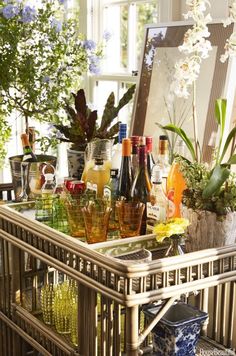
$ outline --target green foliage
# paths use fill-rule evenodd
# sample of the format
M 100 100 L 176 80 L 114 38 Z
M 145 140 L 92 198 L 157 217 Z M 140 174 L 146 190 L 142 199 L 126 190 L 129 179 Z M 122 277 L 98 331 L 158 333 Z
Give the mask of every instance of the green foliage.
M 231 173 L 226 182 L 220 186 L 216 192 L 208 197 L 203 196 L 203 192 L 208 185 L 211 174 L 211 172 L 209 168 L 206 164 L 194 162 L 189 162 L 186 160 L 179 159 L 181 170 L 182 173 L 186 182 L 187 188 L 183 194 L 183 204 L 189 208 L 209 211 L 214 212 L 218 215 L 224 215 L 230 211 L 236 211 L 236 194 L 235 175 Z
M 36 14 L 30 19 L 22 20 L 22 16 L 26 3 L 14 0 L 7 2 L 0 0 L 0 108 L 8 115 L 15 110 L 27 119 L 32 117 L 37 120 L 56 123 L 62 121 L 62 114 L 65 101 L 70 95 L 72 88 L 80 83 L 82 74 L 89 70 L 95 71 L 102 53 L 102 47 L 97 45 L 92 41 L 88 41 L 79 33 L 78 22 L 78 16 L 67 19 L 64 6 L 57 0 L 53 1 L 43 0 L 35 3 L 36 9 L 30 8 Z M 4 11 L 10 4 L 18 10 L 11 17 L 7 16 Z M 0 141 L 3 135 L 1 130 Z M 2 157 L 3 150 L 0 154 Z
M 57 124 L 53 126 L 59 131 L 59 134 L 55 133 L 59 141 L 69 142 L 72 143 L 71 148 L 75 150 L 85 150 L 87 143 L 96 138 L 103 139 L 114 139 L 116 143 L 118 138 L 119 122 L 113 123 L 119 112 L 132 98 L 135 90 L 135 85 L 132 85 L 123 96 L 120 100 L 117 106 L 115 106 L 115 99 L 113 91 L 107 99 L 102 117 L 100 126 L 98 126 L 97 110 L 91 111 L 87 106 L 85 94 L 83 89 L 80 89 L 77 94 L 73 94 L 74 98 L 74 108 L 67 103 L 65 109 L 67 113 L 69 121 L 69 125 Z
M 0 143 L 0 168 L 2 167 L 4 162 L 3 161 L 2 157 L 5 157 L 6 153 L 6 144 L 10 138 L 11 132 L 11 128 L 7 121 L 6 120 L 3 112 L 0 111 L 0 133 L 1 138 Z
M 235 185 L 236 179 L 232 176 L 230 168 L 232 164 L 236 164 L 235 146 L 234 141 L 236 133 L 236 128 L 233 128 L 227 137 L 224 145 L 222 149 L 225 125 L 227 105 L 227 101 L 224 99 L 217 99 L 215 107 L 215 116 L 219 131 L 219 141 L 217 145 L 215 158 L 211 168 L 207 168 L 201 163 L 197 162 L 196 157 L 196 153 L 194 147 L 184 131 L 180 128 L 174 125 L 168 125 L 163 128 L 165 129 L 174 132 L 183 139 L 194 161 L 191 163 L 184 160 L 180 160 L 183 174 L 185 178 L 187 186 L 187 189 L 184 194 L 184 203 L 189 207 L 196 209 L 203 209 L 213 211 L 219 214 L 225 214 L 229 210 L 235 210 L 236 204 Z M 231 151 L 231 155 L 227 162 L 223 161 L 231 143 L 233 144 Z

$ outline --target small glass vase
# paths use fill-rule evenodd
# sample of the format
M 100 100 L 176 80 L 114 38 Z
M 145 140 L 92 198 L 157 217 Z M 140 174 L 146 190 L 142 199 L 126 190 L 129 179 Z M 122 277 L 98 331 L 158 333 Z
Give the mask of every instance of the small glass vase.
M 182 235 L 179 235 L 175 234 L 177 235 L 172 235 L 169 240 L 170 240 L 170 245 L 167 250 L 165 254 L 165 257 L 177 256 L 185 254 L 184 253 L 184 252 L 181 245 Z

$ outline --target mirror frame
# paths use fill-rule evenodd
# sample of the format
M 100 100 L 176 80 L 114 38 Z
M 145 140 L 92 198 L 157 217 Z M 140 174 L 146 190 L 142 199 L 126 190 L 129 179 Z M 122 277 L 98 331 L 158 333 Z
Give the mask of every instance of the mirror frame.
M 152 42 L 155 49 L 162 47 L 179 47 L 183 42 L 184 35 L 187 30 L 192 27 L 193 23 L 185 21 L 180 21 L 178 22 L 166 23 L 154 25 L 146 25 L 143 48 L 135 97 L 131 125 L 131 135 L 145 135 L 145 125 L 147 108 L 152 76 L 153 66 L 153 61 L 148 67 L 145 63 L 145 56 L 149 50 L 148 46 L 150 45 L 150 32 L 156 29 L 157 31 L 157 35 Z M 207 111 L 206 121 L 204 129 L 204 136 L 202 146 L 203 152 L 203 161 L 211 161 L 213 147 L 208 145 L 213 131 L 217 131 L 217 126 L 214 113 L 215 111 L 215 99 L 222 97 L 227 97 L 227 87 L 229 84 L 229 68 L 231 68 L 228 60 L 224 63 L 219 62 L 220 57 L 224 52 L 224 47 L 227 39 L 229 38 L 233 31 L 234 25 L 232 24 L 225 28 L 222 23 L 214 21 L 207 25 L 211 34 L 209 38 L 212 45 L 217 47 L 216 59 L 210 95 L 210 98 Z M 165 34 L 163 38 L 158 37 L 159 30 L 163 30 Z

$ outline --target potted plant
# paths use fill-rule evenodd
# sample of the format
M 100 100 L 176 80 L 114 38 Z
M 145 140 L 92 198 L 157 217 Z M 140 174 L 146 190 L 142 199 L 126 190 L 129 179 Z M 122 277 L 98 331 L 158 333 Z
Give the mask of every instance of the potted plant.
M 68 117 L 68 125 L 57 124 L 53 125 L 56 130 L 54 138 L 56 137 L 56 141 L 63 142 L 67 142 L 71 144 L 70 149 L 68 149 L 68 153 L 69 175 L 80 179 L 84 168 L 84 153 L 86 148 L 89 143 L 95 140 L 113 140 L 115 144 L 118 141 L 119 121 L 114 122 L 120 110 L 131 100 L 135 90 L 135 85 L 132 85 L 123 96 L 120 100 L 117 106 L 115 106 L 115 97 L 113 92 L 108 96 L 105 107 L 100 121 L 97 114 L 97 110 L 90 110 L 87 104 L 85 94 L 83 89 L 78 90 L 76 94 L 72 94 L 74 98 L 74 108 L 67 103 L 66 102 L 65 110 Z M 51 138 L 43 138 L 50 143 Z
M 216 145 L 215 153 L 211 165 L 205 163 L 198 159 L 195 148 L 197 146 L 190 141 L 183 129 L 171 124 L 164 127 L 165 129 L 177 133 L 185 143 L 192 157 L 191 161 L 183 157 L 178 158 L 180 168 L 185 180 L 187 188 L 183 194 L 183 201 L 184 205 L 183 214 L 190 222 L 188 229 L 188 237 L 189 235 L 188 248 L 189 251 L 199 250 L 204 248 L 217 247 L 234 243 L 236 238 L 236 176 L 231 170 L 231 165 L 236 164 L 235 144 L 236 126 L 232 129 L 224 141 L 223 140 L 225 125 L 227 102 L 225 99 L 217 99 L 215 109 L 215 116 L 218 127 L 218 142 Z

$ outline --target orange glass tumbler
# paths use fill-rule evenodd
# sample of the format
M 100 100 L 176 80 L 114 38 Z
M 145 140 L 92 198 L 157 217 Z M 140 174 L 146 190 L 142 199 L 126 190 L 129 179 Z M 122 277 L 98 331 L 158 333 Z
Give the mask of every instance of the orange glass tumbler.
M 121 200 L 116 202 L 116 206 L 118 214 L 120 231 L 121 238 L 138 236 L 140 233 L 141 226 L 143 213 L 145 208 L 144 204 L 140 202 L 137 202 Z

